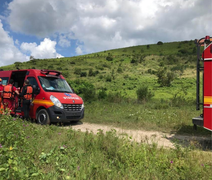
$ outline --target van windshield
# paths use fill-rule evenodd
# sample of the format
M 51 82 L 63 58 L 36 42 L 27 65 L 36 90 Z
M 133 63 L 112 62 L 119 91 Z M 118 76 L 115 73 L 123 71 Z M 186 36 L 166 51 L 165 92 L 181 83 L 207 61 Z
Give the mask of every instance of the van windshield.
M 38 77 L 41 85 L 44 90 L 50 92 L 62 92 L 73 93 L 72 89 L 70 87 L 66 81 L 66 80 L 58 78 L 50 77 L 46 77 L 40 76 Z

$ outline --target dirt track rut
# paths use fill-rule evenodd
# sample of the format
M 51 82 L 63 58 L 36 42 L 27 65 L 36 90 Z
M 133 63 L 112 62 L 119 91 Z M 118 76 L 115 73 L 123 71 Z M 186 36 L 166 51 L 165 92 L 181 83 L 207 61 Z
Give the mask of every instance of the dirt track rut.
M 96 124 L 84 123 L 78 123 L 70 126 L 76 130 L 80 130 L 83 132 L 87 132 L 85 131 L 92 132 L 95 134 L 97 133 L 99 129 L 103 130 L 104 133 L 113 129 L 115 129 L 118 135 L 122 136 L 127 134 L 128 136 L 132 137 L 132 140 L 139 142 L 154 143 L 154 142 L 158 144 L 159 147 L 172 148 L 174 148 L 174 142 L 176 139 L 179 143 L 180 140 L 184 145 L 192 141 L 197 142 L 211 141 L 211 138 L 209 137 L 197 137 L 181 135 L 170 134 L 161 132 L 154 131 L 134 130 L 128 130 L 120 128 L 112 127 L 112 126 Z M 212 150 L 212 145 L 211 148 Z

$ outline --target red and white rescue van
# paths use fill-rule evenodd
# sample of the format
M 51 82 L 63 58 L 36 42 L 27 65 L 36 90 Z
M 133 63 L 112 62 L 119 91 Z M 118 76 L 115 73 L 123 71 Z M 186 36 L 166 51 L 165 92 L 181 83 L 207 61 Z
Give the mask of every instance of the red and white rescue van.
M 36 119 L 38 123 L 43 124 L 49 124 L 52 122 L 63 122 L 78 121 L 84 117 L 84 104 L 82 98 L 75 94 L 73 90 L 59 71 L 49 70 L 28 69 L 24 70 L 20 70 L 0 71 L 0 77 L 2 80 L 2 84 L 5 85 L 9 82 L 10 78 L 14 80 L 14 86 L 20 91 L 24 84 L 24 80 L 29 79 L 29 84 L 33 86 L 34 91 L 34 95 L 35 95 L 30 107 L 30 112 L 29 114 L 31 119 Z M 16 96 L 14 100 L 14 107 L 10 113 L 18 115 L 23 116 L 23 112 L 21 110 L 21 103 L 17 102 L 18 97 Z
M 192 119 L 195 129 L 197 128 L 197 125 L 201 126 L 208 130 L 212 131 L 212 37 L 208 36 L 205 37 L 195 41 L 197 48 L 197 79 L 196 108 L 198 110 L 200 110 L 200 106 L 202 106 L 203 110 L 202 114 L 198 117 L 196 117 Z M 202 79 L 203 85 L 203 89 L 200 89 L 201 85 L 200 72 L 204 72 L 202 74 L 203 81 Z M 203 53 L 201 55 L 200 53 L 203 49 Z

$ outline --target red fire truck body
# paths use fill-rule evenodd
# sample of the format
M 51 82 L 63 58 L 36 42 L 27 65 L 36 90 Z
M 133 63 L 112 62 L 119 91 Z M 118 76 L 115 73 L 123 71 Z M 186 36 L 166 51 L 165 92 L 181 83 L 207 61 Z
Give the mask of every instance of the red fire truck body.
M 20 91 L 24 84 L 24 80 L 28 79 L 31 86 L 33 86 L 34 91 L 34 95 L 35 95 L 30 107 L 30 117 L 37 120 L 41 124 L 48 124 L 51 122 L 61 122 L 78 121 L 84 117 L 84 104 L 82 98 L 73 92 L 73 90 L 68 84 L 65 79 L 59 71 L 49 70 L 25 69 L 27 70 L 18 70 L 4 71 L 0 71 L 0 77 L 2 80 L 2 84 L 5 85 L 9 82 L 10 78 L 14 80 L 14 86 Z M 19 97 L 15 96 L 14 103 L 14 107 L 10 113 L 23 116 L 23 112 L 21 109 L 21 102 L 18 103 L 18 98 Z
M 212 38 L 208 36 L 204 37 L 206 38 L 203 38 L 198 41 L 196 39 L 197 51 L 197 110 L 199 110 L 200 105 L 204 106 L 203 107 L 203 114 L 199 117 L 193 118 L 193 122 L 195 129 L 197 125 L 202 126 L 206 129 L 212 131 Z M 203 102 L 201 103 L 200 100 L 200 71 L 203 71 L 203 92 L 202 94 L 203 98 Z M 200 47 L 203 46 L 204 44 L 204 50 L 202 54 L 202 58 L 201 59 L 200 52 Z M 203 62 L 203 67 L 200 67 L 200 60 L 204 61 Z

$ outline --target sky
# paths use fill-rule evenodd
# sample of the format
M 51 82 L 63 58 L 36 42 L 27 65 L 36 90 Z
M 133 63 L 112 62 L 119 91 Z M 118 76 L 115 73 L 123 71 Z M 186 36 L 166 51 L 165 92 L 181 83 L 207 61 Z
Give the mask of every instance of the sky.
M 207 35 L 212 36 L 212 0 L 118 0 L 0 0 L 0 67 L 18 62 L 29 61 L 30 56 L 39 59 L 69 57 L 107 50 L 138 45 L 154 44 L 159 41 L 166 42 L 192 40 L 201 38 Z

